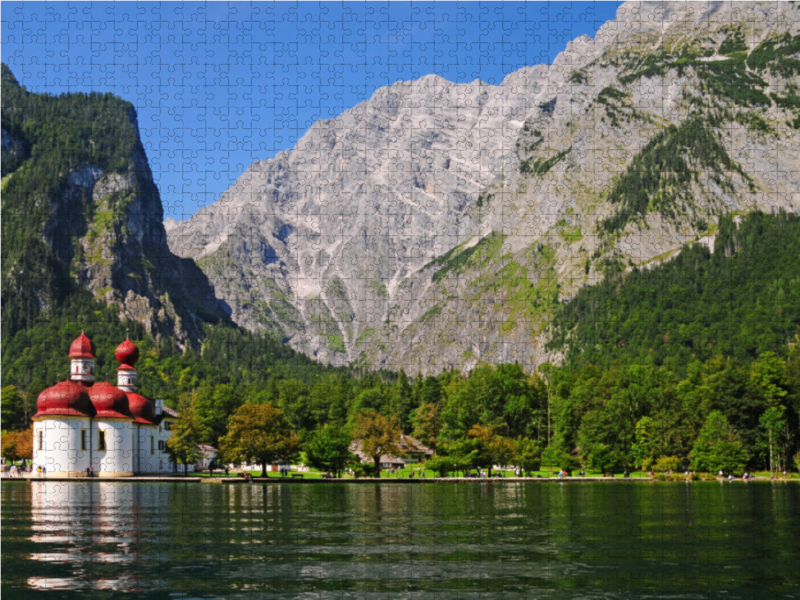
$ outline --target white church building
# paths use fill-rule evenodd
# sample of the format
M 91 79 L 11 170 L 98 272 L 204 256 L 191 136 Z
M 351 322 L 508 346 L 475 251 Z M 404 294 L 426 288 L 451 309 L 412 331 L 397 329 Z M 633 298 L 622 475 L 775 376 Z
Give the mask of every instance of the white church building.
M 178 414 L 164 405 L 160 398 L 154 401 L 137 393 L 137 372 L 135 366 L 140 354 L 135 344 L 128 339 L 116 348 L 116 357 L 119 363 L 117 386 L 94 380 L 95 357 L 90 339 L 83 332 L 70 346 L 69 357 L 71 361 L 70 378 L 43 391 L 38 397 L 34 425 L 33 464 L 37 466 L 44 466 L 48 477 L 85 477 L 90 466 L 94 476 L 105 477 L 129 476 L 173 471 L 175 467 L 166 450 L 166 442 L 171 436 L 171 426 L 178 418 Z

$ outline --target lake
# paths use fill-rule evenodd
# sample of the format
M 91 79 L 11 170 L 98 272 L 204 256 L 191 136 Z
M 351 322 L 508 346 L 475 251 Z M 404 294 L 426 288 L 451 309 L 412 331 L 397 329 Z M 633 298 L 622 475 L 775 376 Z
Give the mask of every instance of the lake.
M 691 598 L 800 598 L 800 485 L 791 482 L 679 483 L 484 483 L 418 485 L 396 484 L 240 484 L 3 482 L 2 487 L 2 593 L 4 598 L 81 598 L 104 599 L 135 592 L 135 598 L 326 599 L 422 599 Z

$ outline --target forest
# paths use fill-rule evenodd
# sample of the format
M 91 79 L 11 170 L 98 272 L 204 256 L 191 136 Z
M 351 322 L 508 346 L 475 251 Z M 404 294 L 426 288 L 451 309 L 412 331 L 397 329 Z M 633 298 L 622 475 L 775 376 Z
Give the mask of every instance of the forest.
M 737 224 L 731 219 L 722 219 L 713 253 L 697 245 L 685 247 L 674 260 L 648 270 L 633 270 L 581 291 L 573 301 L 562 305 L 555 321 L 554 347 L 568 348 L 564 365 L 543 365 L 531 376 L 517 364 L 482 365 L 468 373 L 450 371 L 427 377 L 409 377 L 405 373 L 371 372 L 322 366 L 268 336 L 255 335 L 230 326 L 209 326 L 201 352 L 177 353 L 170 344 L 159 345 L 146 338 L 139 324 L 119 322 L 114 311 L 97 306 L 89 296 L 73 295 L 55 319 L 16 333 L 3 346 L 3 430 L 26 429 L 39 391 L 68 375 L 67 347 L 81 329 L 81 321 L 97 347 L 98 374 L 114 380 L 114 347 L 129 334 L 141 346 L 140 381 L 145 394 L 161 397 L 187 415 L 190 441 L 222 446 L 241 408 L 253 405 L 276 408 L 287 429 L 297 436 L 296 449 L 307 449 L 331 439 L 349 442 L 367 417 L 380 422 L 390 438 L 409 433 L 437 453 L 430 467 L 445 472 L 497 465 L 526 465 L 528 471 L 540 464 L 572 470 L 581 467 L 602 472 L 688 468 L 705 472 L 796 469 L 798 456 L 798 415 L 800 411 L 800 275 L 797 262 L 800 219 L 794 216 L 754 213 Z
M 449 371 L 433 376 L 326 366 L 292 350 L 274 335 L 250 333 L 225 320 L 203 322 L 200 344 L 180 352 L 171 339 L 150 337 L 140 322 L 120 320 L 118 309 L 98 302 L 71 274 L 72 245 L 57 253 L 47 242 L 44 228 L 71 172 L 86 163 L 114 173 L 137 170 L 132 161 L 139 147 L 131 105 L 109 94 L 51 96 L 27 92 L 3 64 L 3 130 L 10 143 L 3 153 L 2 428 L 5 439 L 29 428 L 39 392 L 68 376 L 68 346 L 84 329 L 95 344 L 99 380 L 116 380 L 114 348 L 128 336 L 140 346 L 139 379 L 142 393 L 177 408 L 185 418 L 175 437 L 175 457 L 188 461 L 197 442 L 220 447 L 232 457 L 256 457 L 243 443 L 254 424 L 280 432 L 282 457 L 298 451 L 334 471 L 343 469 L 350 439 L 369 435 L 372 451 L 396 452 L 398 436 L 411 435 L 436 452 L 430 467 L 442 473 L 511 464 L 529 472 L 541 464 L 570 470 L 579 466 L 596 471 L 693 469 L 702 471 L 797 468 L 800 446 L 800 217 L 780 212 L 724 215 L 712 229 L 713 247 L 689 244 L 663 262 L 608 269 L 604 282 L 581 290 L 568 302 L 555 302 L 549 349 L 565 354 L 562 365 L 542 365 L 532 374 L 516 364 L 480 365 L 469 372 Z M 693 179 L 683 158 L 692 157 L 717 173 L 737 169 L 714 137 L 693 120 L 654 137 L 610 193 L 619 213 L 603 225 L 608 236 L 643 214 L 654 197 L 657 210 L 664 211 L 660 165 L 670 164 L 680 187 Z M 63 239 L 81 237 L 94 206 L 89 198 L 72 198 Z M 477 246 L 454 258 L 451 251 L 439 258 L 435 282 L 464 261 Z M 765 46 L 762 53 L 771 56 L 778 50 Z

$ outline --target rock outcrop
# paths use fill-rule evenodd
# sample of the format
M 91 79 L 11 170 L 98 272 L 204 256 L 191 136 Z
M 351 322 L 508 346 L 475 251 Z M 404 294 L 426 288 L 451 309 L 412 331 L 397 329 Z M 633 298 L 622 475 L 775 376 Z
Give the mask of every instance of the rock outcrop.
M 154 338 L 165 337 L 184 349 L 187 344 L 199 345 L 202 323 L 228 319 L 222 304 L 218 301 L 207 278 L 190 259 L 176 257 L 168 248 L 160 197 L 140 139 L 134 107 L 114 96 L 101 94 L 60 96 L 27 93 L 3 64 L 3 303 L 5 334 L 48 317 L 71 293 L 88 290 L 98 302 L 117 306 L 120 318 L 139 320 Z M 53 141 L 69 136 L 70 144 L 66 149 Z
M 184 222 L 168 224 L 169 248 L 177 255 L 196 260 L 231 310 L 232 320 L 252 330 L 274 330 L 296 349 L 333 364 L 358 363 L 424 373 L 488 362 L 518 361 L 528 368 L 560 358 L 544 352 L 548 321 L 556 305 L 609 273 L 666 259 L 685 243 L 713 234 L 718 215 L 757 208 L 798 210 L 800 101 L 797 96 L 800 11 L 793 4 L 721 3 L 626 3 L 594 38 L 579 37 L 549 66 L 528 67 L 508 75 L 501 85 L 455 84 L 433 75 L 381 88 L 369 99 L 334 119 L 315 123 L 292 150 L 253 164 L 221 198 Z

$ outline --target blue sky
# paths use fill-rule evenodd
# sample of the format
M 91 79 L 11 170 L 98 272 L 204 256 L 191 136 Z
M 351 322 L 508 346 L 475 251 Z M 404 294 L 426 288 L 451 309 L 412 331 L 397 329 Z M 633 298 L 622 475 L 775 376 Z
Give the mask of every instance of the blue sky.
M 499 83 L 507 74 L 522 67 L 551 62 L 570 40 L 584 34 L 594 35 L 600 26 L 614 17 L 620 2 L 546 2 L 482 3 L 444 2 L 296 3 L 2 2 L 2 56 L 22 85 L 35 92 L 98 91 L 115 93 L 136 105 L 142 136 L 167 215 L 182 220 L 218 198 L 252 162 L 293 146 L 316 119 L 333 117 L 371 96 L 378 87 L 435 73 L 451 81 Z

